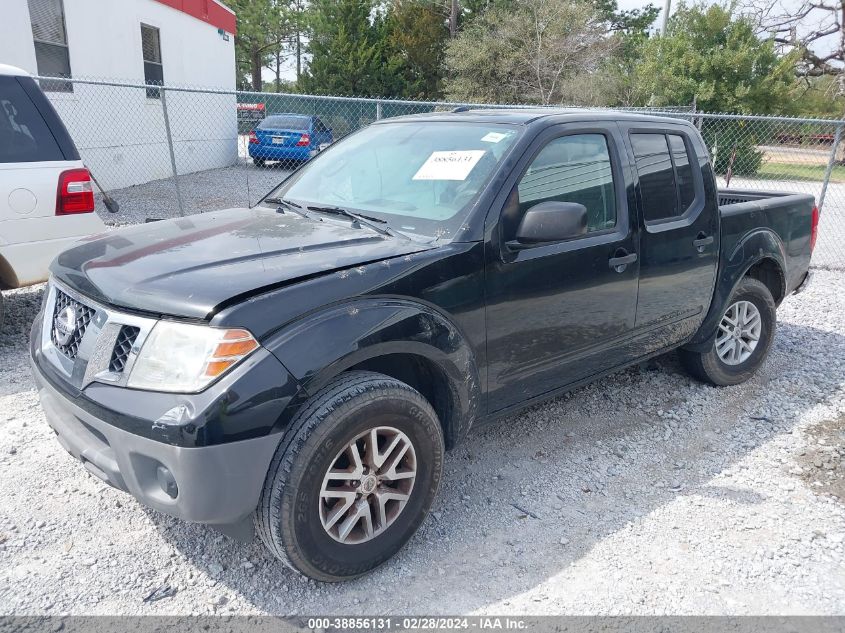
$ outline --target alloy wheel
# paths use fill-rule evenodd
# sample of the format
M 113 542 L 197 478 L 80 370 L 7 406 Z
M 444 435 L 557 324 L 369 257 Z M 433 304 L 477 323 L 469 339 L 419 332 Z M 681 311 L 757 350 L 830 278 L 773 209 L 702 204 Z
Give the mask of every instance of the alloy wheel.
M 730 305 L 723 316 L 719 325 L 715 345 L 716 352 L 724 364 L 735 366 L 745 362 L 755 350 L 759 342 L 762 330 L 762 318 L 758 309 L 752 302 L 741 300 Z
M 345 446 L 336 456 L 324 477 L 320 491 L 319 513 L 322 526 L 333 539 L 343 544 L 357 544 L 371 540 L 383 532 L 395 522 L 407 504 L 413 488 L 417 473 L 416 455 L 412 442 L 405 433 L 392 427 L 380 426 L 361 433 Z

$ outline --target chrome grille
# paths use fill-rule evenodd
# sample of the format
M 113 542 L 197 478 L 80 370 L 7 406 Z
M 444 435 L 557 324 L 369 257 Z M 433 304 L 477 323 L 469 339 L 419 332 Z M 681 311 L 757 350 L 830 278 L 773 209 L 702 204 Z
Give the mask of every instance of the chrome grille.
M 121 328 L 116 340 L 112 353 L 109 365 L 109 371 L 116 373 L 123 373 L 132 347 L 140 332 L 140 328 L 137 327 L 124 325 Z
M 94 309 L 72 298 L 57 288 L 51 327 L 51 339 L 54 345 L 67 357 L 71 360 L 75 360 L 81 343 L 88 325 L 96 313 Z M 73 327 L 67 335 L 67 340 L 60 340 L 66 337 L 60 330 L 59 320 L 67 311 L 67 307 L 73 311 Z
M 156 323 L 156 319 L 121 312 L 80 294 L 56 280 L 50 279 L 44 305 L 44 319 L 41 331 L 41 352 L 45 360 L 58 370 L 67 381 L 79 390 L 94 382 L 125 386 L 137 357 L 137 353 Z

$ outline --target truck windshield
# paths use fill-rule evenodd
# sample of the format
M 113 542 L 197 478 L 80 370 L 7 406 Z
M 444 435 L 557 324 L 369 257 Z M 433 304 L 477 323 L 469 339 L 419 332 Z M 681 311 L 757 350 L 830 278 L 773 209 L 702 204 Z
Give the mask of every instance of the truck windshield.
M 518 135 L 519 128 L 511 125 L 422 121 L 372 125 L 350 136 L 308 164 L 277 188 L 270 196 L 293 201 L 305 207 L 342 207 L 351 211 L 377 217 L 402 232 L 448 239 L 458 231 L 468 209 Z

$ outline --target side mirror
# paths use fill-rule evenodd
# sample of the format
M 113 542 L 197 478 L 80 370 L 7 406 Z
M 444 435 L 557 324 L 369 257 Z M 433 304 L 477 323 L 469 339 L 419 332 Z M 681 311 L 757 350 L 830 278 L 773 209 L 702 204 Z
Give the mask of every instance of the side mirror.
M 524 247 L 543 243 L 561 241 L 581 236 L 587 234 L 587 210 L 585 206 L 578 203 L 553 201 L 545 201 L 537 204 L 529 208 L 525 213 L 520 223 L 516 236 L 516 248 Z

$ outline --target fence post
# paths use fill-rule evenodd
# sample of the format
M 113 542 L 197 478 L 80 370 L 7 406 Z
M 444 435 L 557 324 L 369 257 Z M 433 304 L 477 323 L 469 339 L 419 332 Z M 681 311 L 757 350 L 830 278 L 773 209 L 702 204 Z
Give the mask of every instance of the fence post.
M 162 109 L 167 140 L 173 180 L 176 191 L 180 217 L 185 215 L 179 182 L 173 142 L 167 105 L 166 89 L 163 85 L 159 90 L 161 97 Z
M 382 103 L 379 99 L 376 103 L 376 120 L 381 120 L 383 115 L 382 114 Z
M 821 214 L 823 207 L 825 198 L 830 178 L 832 174 L 833 167 L 835 163 L 838 146 L 842 139 L 843 123 L 840 122 L 837 126 L 828 163 L 826 169 L 822 186 L 818 202 L 818 209 Z

